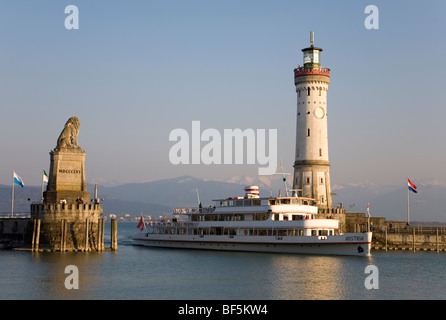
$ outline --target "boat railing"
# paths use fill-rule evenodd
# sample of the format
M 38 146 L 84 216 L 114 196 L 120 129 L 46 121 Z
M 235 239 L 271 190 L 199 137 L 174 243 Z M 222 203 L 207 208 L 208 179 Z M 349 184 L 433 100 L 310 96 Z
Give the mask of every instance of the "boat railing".
M 195 227 L 199 224 L 196 222 L 180 222 L 162 221 L 150 221 L 146 223 L 146 226 L 151 227 Z

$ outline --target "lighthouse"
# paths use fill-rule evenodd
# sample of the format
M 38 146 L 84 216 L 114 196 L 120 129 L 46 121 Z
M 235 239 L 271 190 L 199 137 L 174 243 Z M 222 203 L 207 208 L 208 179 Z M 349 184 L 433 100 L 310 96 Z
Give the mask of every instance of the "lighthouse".
M 329 213 L 333 207 L 330 180 L 330 168 L 328 152 L 327 109 L 327 96 L 330 79 L 330 69 L 321 66 L 321 55 L 322 49 L 314 46 L 314 33 L 310 32 L 310 46 L 306 48 L 302 49 L 303 55 L 303 66 L 299 65 L 294 71 L 294 80 L 297 96 L 297 111 L 296 146 L 295 155 L 293 189 L 296 190 L 298 195 L 315 199 L 320 212 Z

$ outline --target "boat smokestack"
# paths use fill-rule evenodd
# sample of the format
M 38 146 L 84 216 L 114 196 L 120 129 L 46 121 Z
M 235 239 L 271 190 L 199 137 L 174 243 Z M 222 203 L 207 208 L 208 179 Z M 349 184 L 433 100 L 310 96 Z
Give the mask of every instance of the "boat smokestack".
M 259 187 L 257 186 L 248 186 L 244 188 L 245 192 L 245 198 L 249 199 L 254 198 L 259 198 Z

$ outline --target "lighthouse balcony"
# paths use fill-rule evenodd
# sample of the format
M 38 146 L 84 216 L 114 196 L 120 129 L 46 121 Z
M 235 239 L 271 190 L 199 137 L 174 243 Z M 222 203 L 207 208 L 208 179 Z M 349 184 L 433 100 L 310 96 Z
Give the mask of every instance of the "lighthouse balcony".
M 307 67 L 303 66 L 305 67 L 301 67 L 294 69 L 294 73 L 295 77 L 309 75 L 317 75 L 330 76 L 330 70 L 329 68 L 315 67 Z

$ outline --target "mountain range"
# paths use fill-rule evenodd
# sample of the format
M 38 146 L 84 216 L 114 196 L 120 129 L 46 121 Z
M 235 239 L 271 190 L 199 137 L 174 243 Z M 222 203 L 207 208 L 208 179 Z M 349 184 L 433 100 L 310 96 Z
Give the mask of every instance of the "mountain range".
M 233 177 L 221 181 L 200 179 L 189 176 L 184 176 L 175 178 L 166 179 L 142 183 L 131 183 L 114 186 L 98 186 L 98 197 L 104 199 L 102 203 L 105 215 L 114 214 L 120 215 L 129 214 L 133 216 L 141 214 L 154 216 L 165 215 L 171 212 L 173 208 L 184 207 L 196 207 L 199 201 L 205 206 L 214 205 L 213 199 L 232 197 L 244 195 L 244 186 L 255 185 L 259 186 L 261 196 L 277 196 L 280 190 L 283 197 L 291 187 L 288 183 L 286 187 L 281 176 L 262 176 L 254 178 L 241 176 Z M 407 221 L 407 186 L 378 186 L 372 183 L 355 184 L 333 185 L 332 188 L 334 205 L 341 202 L 348 212 L 366 212 L 366 207 L 369 202 L 371 215 L 377 217 L 384 217 L 388 220 Z M 432 182 L 418 185 L 418 194 L 410 192 L 410 220 L 446 222 L 446 184 Z M 27 186 L 23 188 L 15 187 L 14 212 L 29 212 L 30 202 L 39 202 L 41 197 L 41 187 L 31 186 Z M 11 186 L 0 185 L 0 213 L 4 214 L 11 211 Z M 93 198 L 94 185 L 86 185 Z

